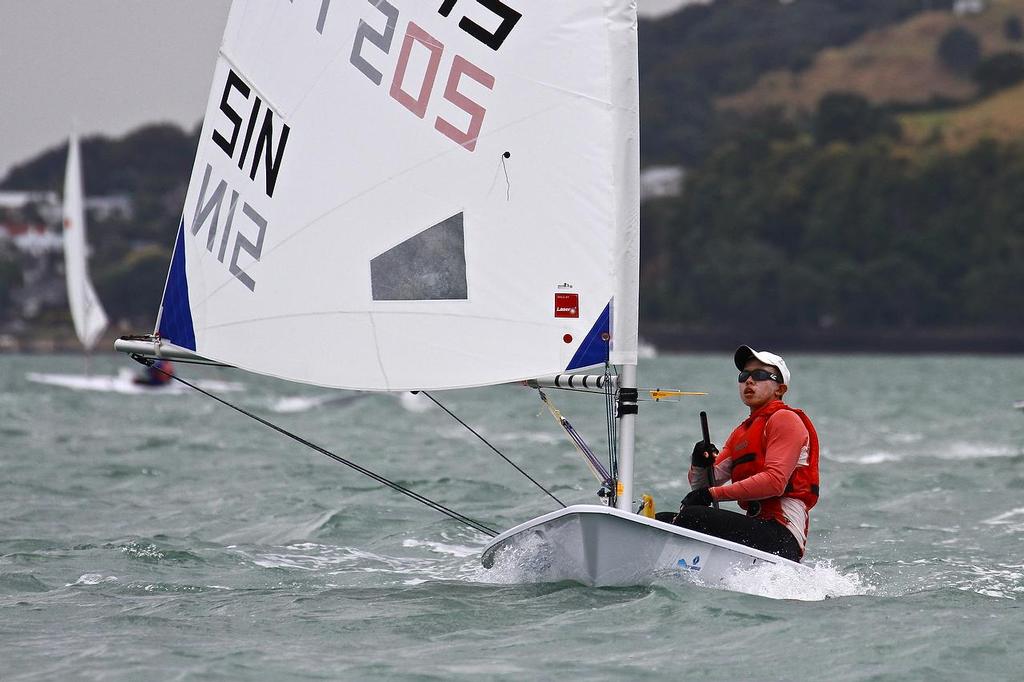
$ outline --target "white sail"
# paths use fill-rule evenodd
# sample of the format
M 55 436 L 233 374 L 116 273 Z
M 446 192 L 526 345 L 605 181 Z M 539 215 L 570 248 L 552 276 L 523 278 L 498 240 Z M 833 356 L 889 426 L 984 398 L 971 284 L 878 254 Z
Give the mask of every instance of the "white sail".
M 521 0 L 358 0 L 310 2 L 235 0 L 229 14 L 156 332 L 164 339 L 211 360 L 290 380 L 343 388 L 388 390 L 451 388 L 513 381 L 603 363 L 635 363 L 639 248 L 637 60 L 635 0 L 567 0 L 540 3 Z
M 70 311 L 77 336 L 86 350 L 90 351 L 109 322 L 91 282 L 87 265 L 88 247 L 84 214 L 84 199 L 79 147 L 77 136 L 73 134 L 70 139 L 66 168 L 63 203 L 63 238 L 66 280 Z

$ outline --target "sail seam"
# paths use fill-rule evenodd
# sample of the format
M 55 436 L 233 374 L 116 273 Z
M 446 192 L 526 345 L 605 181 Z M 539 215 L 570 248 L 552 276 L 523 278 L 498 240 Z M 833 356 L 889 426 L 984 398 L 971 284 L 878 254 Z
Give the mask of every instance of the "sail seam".
M 381 354 L 374 315 L 372 312 L 367 314 L 370 324 L 371 331 L 374 339 L 374 347 L 375 355 L 385 388 L 389 389 L 391 384 L 390 383 Z

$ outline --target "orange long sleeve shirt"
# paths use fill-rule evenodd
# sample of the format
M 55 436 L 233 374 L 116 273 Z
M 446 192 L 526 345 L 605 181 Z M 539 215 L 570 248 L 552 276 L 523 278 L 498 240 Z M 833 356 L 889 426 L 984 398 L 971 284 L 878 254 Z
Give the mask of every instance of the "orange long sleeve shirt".
M 725 447 L 716 458 L 715 471 L 715 485 L 710 492 L 715 501 L 735 501 L 758 500 L 781 496 L 801 458 L 806 462 L 809 445 L 809 433 L 798 415 L 788 410 L 780 410 L 768 419 L 765 429 L 766 441 L 765 470 L 740 482 L 728 483 L 731 478 L 732 453 Z M 688 477 L 690 484 L 696 487 L 708 484 L 704 470 L 691 466 Z

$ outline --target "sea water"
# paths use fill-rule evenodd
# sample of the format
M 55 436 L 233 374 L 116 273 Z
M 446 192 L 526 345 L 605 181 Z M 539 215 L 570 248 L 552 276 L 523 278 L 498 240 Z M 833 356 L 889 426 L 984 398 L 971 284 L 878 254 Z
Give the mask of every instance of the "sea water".
M 1016 680 L 1024 664 L 1024 416 L 1013 404 L 1024 397 L 1024 361 L 1017 357 L 792 355 L 791 403 L 809 412 L 821 434 L 822 499 L 812 513 L 806 577 L 766 567 L 709 587 L 681 576 L 614 590 L 532 582 L 528 566 L 483 570 L 478 556 L 487 538 L 195 392 L 135 394 L 41 384 L 28 374 L 83 375 L 86 363 L 78 356 L 0 356 L 0 680 L 141 679 L 654 680 Z M 436 406 L 420 397 L 328 391 L 227 370 L 181 367 L 183 377 L 234 386 L 223 398 L 497 530 L 554 509 L 555 503 Z M 713 439 L 720 444 L 744 415 L 728 354 L 657 356 L 639 369 L 643 387 L 709 391 L 709 396 L 640 405 L 635 490 L 653 495 L 659 510 L 674 509 L 686 492 L 685 470 L 692 443 L 700 438 L 698 411 L 708 411 Z M 508 386 L 433 395 L 566 503 L 596 503 L 597 482 L 531 389 Z M 597 451 L 606 450 L 603 396 L 551 392 L 552 399 Z M 90 373 L 114 376 L 132 361 L 112 354 L 91 358 Z

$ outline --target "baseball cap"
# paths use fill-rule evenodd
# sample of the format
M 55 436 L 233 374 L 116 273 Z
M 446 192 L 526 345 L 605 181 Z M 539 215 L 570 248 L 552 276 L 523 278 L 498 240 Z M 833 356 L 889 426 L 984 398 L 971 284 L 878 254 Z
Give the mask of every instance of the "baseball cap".
M 738 369 L 742 371 L 748 360 L 755 358 L 764 364 L 776 367 L 781 373 L 784 384 L 789 385 L 791 374 L 783 358 L 776 354 L 766 351 L 761 351 L 755 350 L 746 345 L 742 345 L 736 351 L 734 357 L 735 364 Z

